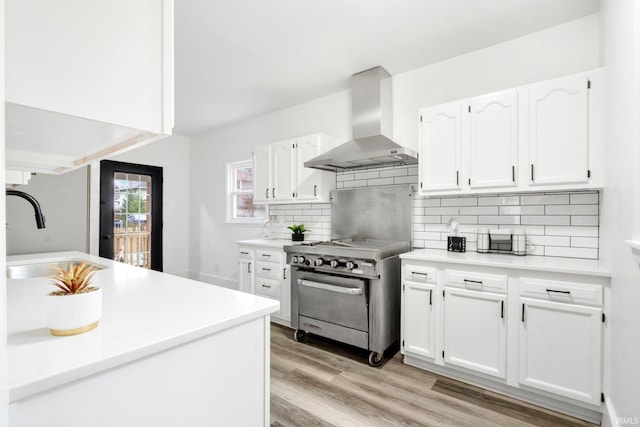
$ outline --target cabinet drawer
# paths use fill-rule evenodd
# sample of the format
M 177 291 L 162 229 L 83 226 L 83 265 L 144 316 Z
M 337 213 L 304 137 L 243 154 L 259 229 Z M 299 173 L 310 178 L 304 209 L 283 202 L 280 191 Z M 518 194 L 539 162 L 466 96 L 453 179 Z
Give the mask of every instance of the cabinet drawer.
M 238 258 L 241 259 L 252 259 L 253 257 L 254 250 L 253 249 L 249 249 L 245 247 L 240 247 L 238 250 Z
M 256 278 L 255 287 L 255 293 L 259 295 L 266 296 L 275 299 L 280 299 L 280 282 L 276 280 L 267 279 L 261 278 Z
M 265 261 L 276 262 L 280 262 L 282 259 L 282 252 L 270 250 L 257 249 L 255 253 L 255 257 L 257 261 L 261 260 Z
M 525 297 L 574 304 L 579 304 L 602 307 L 603 289 L 601 285 L 586 284 L 574 282 L 559 281 L 520 277 L 520 296 Z
M 436 269 L 434 268 L 414 265 L 404 265 L 404 279 L 414 282 L 421 283 L 425 283 L 436 284 Z
M 255 273 L 256 277 L 260 277 L 278 280 L 282 277 L 282 266 L 280 263 L 257 261 L 256 266 Z
M 445 286 L 463 288 L 473 290 L 477 290 L 495 293 L 507 294 L 507 276 L 503 275 L 490 274 L 452 270 L 445 270 Z

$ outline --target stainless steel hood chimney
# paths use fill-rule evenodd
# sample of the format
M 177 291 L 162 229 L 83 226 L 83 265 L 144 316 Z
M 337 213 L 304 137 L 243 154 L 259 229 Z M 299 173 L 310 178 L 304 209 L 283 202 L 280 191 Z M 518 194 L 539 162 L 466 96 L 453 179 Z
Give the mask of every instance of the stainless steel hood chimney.
M 417 156 L 416 152 L 395 142 L 391 138 L 393 128 L 392 107 L 392 80 L 390 74 L 383 68 L 379 66 L 374 68 L 352 75 L 352 140 L 341 145 L 304 163 L 305 167 L 334 171 L 350 170 L 408 164 L 417 164 Z

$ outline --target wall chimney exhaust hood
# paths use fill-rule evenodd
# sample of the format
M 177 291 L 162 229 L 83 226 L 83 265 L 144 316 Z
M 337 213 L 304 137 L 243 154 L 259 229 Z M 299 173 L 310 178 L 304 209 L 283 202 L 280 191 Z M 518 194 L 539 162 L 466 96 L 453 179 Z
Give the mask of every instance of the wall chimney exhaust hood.
M 393 141 L 391 137 L 393 128 L 392 107 L 392 80 L 390 74 L 383 68 L 379 66 L 353 75 L 351 80 L 352 86 L 352 140 L 345 143 L 304 163 L 305 167 L 337 172 L 345 170 L 351 170 L 401 165 L 418 164 L 416 152 Z

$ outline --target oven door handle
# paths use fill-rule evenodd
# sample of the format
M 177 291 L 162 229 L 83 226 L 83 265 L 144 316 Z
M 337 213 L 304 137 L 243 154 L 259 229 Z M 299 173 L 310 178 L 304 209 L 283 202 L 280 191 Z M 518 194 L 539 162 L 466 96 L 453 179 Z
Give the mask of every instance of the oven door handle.
M 360 288 L 346 287 L 337 286 L 308 280 L 298 279 L 297 281 L 298 285 L 303 286 L 325 290 L 333 292 L 354 295 L 362 295 L 364 291 Z

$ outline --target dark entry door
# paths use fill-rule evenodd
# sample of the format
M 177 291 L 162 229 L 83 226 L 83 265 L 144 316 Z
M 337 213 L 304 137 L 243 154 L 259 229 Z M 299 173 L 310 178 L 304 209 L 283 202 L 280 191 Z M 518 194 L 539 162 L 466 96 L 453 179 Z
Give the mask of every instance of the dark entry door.
M 101 164 L 100 181 L 100 239 L 99 252 L 100 256 L 129 264 L 160 271 L 162 271 L 162 229 L 163 225 L 162 208 L 162 168 L 144 165 L 103 160 Z

